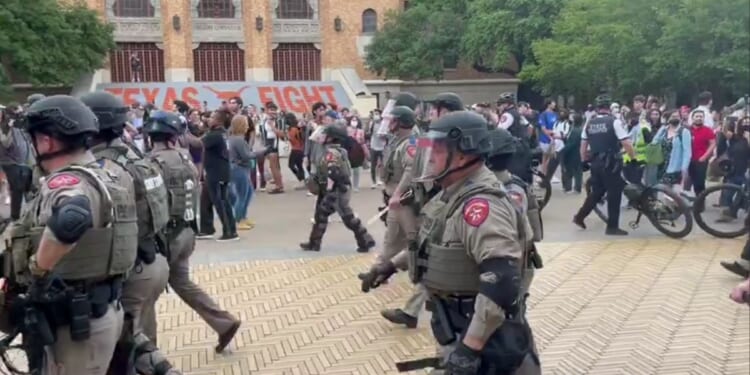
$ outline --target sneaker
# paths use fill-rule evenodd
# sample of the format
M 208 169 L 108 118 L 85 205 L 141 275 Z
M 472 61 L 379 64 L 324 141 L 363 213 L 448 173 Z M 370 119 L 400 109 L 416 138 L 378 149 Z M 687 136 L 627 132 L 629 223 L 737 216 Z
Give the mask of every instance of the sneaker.
M 353 191 L 355 193 L 359 193 L 360 189 L 358 188 L 354 188 Z
M 218 344 L 215 348 L 215 353 L 221 353 L 228 345 L 234 337 L 238 330 L 242 322 L 238 320 L 232 324 L 228 330 L 219 336 Z
M 196 235 L 196 239 L 211 239 L 214 237 L 214 233 L 209 233 L 201 232 Z
M 236 234 L 227 235 L 223 235 L 215 240 L 219 241 L 217 242 L 222 242 L 237 241 L 240 239 L 239 238 L 238 234 L 234 233 Z
M 312 193 L 308 191 L 306 194 L 307 197 L 312 197 L 315 195 L 313 194 Z
M 254 227 L 255 226 L 245 222 L 241 222 L 237 224 L 237 229 L 240 230 L 250 230 L 254 228 Z
M 550 181 L 551 184 L 557 184 L 561 183 L 561 180 L 557 177 L 555 176 L 554 175 Z
M 611 229 L 606 229 L 605 232 L 606 235 L 619 236 L 623 236 L 628 235 L 628 232 L 619 228 L 613 228 Z

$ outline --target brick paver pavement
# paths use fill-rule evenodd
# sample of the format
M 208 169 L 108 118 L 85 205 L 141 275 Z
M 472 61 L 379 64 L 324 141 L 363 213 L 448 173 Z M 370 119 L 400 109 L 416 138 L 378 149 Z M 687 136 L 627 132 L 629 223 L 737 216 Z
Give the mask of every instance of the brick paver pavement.
M 750 308 L 732 303 L 728 298 L 729 291 L 739 280 L 721 269 L 717 261 L 737 256 L 741 241 L 701 238 L 690 241 L 654 239 L 590 242 L 542 243 L 541 251 L 545 259 L 545 268 L 539 272 L 532 288 L 529 315 L 546 374 L 750 374 Z M 403 273 L 388 285 L 368 294 L 360 293 L 355 274 L 368 268 L 372 255 L 350 255 L 307 259 L 260 261 L 194 267 L 194 278 L 226 308 L 240 316 L 244 323 L 229 354 L 218 355 L 213 352 L 216 336 L 205 323 L 173 294 L 164 295 L 159 304 L 159 344 L 177 367 L 192 375 L 288 374 L 396 374 L 394 362 L 425 357 L 435 353 L 428 322 L 423 319 L 418 330 L 408 330 L 388 324 L 379 315 L 380 308 L 401 306 L 412 290 Z

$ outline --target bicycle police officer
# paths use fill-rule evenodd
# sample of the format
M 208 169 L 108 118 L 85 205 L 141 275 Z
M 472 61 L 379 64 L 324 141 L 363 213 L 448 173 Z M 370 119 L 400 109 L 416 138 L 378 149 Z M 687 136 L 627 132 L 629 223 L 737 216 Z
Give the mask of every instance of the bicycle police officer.
M 623 147 L 631 159 L 635 159 L 636 155 L 628 134 L 622 122 L 610 113 L 611 97 L 605 93 L 595 99 L 597 114 L 584 126 L 580 151 L 582 160 L 590 162 L 591 171 L 591 191 L 587 196 L 582 206 L 573 219 L 573 223 L 584 229 L 586 228 L 584 221 L 606 193 L 607 197 L 608 220 L 606 231 L 606 235 L 627 235 L 627 232 L 619 228 L 620 205 L 625 182 L 622 178 L 623 163 L 621 149 Z

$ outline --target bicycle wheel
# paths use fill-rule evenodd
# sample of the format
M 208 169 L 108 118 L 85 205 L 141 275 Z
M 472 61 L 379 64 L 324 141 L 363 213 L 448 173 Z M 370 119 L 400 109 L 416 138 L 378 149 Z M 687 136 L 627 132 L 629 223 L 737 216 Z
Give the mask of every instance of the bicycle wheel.
M 595 205 L 593 210 L 596 214 L 604 223 L 608 223 L 607 208 L 607 194 L 605 193 L 601 200 Z M 591 193 L 591 178 L 589 177 L 585 183 L 585 188 L 587 195 Z
M 746 191 L 741 186 L 732 184 L 721 184 L 709 187 L 696 197 L 693 207 L 693 213 L 696 222 L 700 228 L 710 235 L 720 238 L 736 238 L 742 236 L 747 233 L 747 228 L 744 223 L 744 219 L 748 214 L 749 199 Z
M 550 199 L 551 195 L 551 187 L 550 180 L 540 171 L 534 168 L 533 173 L 533 183 L 532 190 L 538 202 L 539 207 L 540 211 L 546 206 Z
M 657 230 L 671 238 L 682 238 L 686 236 L 691 232 L 693 225 L 690 209 L 686 202 L 677 193 L 667 186 L 659 184 L 648 188 L 642 193 L 640 207 L 647 218 Z M 685 221 L 683 226 L 678 225 L 680 221 Z
M 15 374 L 17 375 L 32 374 L 25 351 L 22 344 L 22 338 L 17 334 L 13 334 L 11 335 L 3 335 L 0 339 L 0 374 Z

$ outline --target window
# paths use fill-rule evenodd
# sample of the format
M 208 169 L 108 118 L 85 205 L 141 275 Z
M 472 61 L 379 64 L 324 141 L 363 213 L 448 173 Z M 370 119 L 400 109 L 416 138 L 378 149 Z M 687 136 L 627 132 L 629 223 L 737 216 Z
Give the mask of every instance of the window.
M 362 33 L 373 33 L 377 31 L 377 13 L 372 9 L 366 9 L 362 14 Z
M 197 10 L 199 18 L 234 18 L 235 14 L 235 9 L 232 0 L 201 0 L 198 5 Z
M 151 3 L 151 0 L 117 0 L 113 6 L 113 12 L 116 17 L 154 17 L 154 8 Z
M 117 43 L 117 48 L 110 54 L 111 74 L 112 82 L 164 82 L 164 56 L 163 51 L 158 48 L 155 43 Z
M 202 43 L 193 51 L 194 71 L 195 81 L 202 81 L 206 82 L 217 81 L 245 81 L 245 66 L 244 51 L 238 47 L 236 43 Z
M 276 10 L 276 15 L 278 19 L 314 19 L 314 9 L 309 5 L 308 0 L 280 0 L 278 8 Z M 319 0 L 310 0 L 314 2 Z
M 281 43 L 273 52 L 273 72 L 275 81 L 317 81 L 321 79 L 321 56 L 320 51 L 313 44 L 307 43 Z

